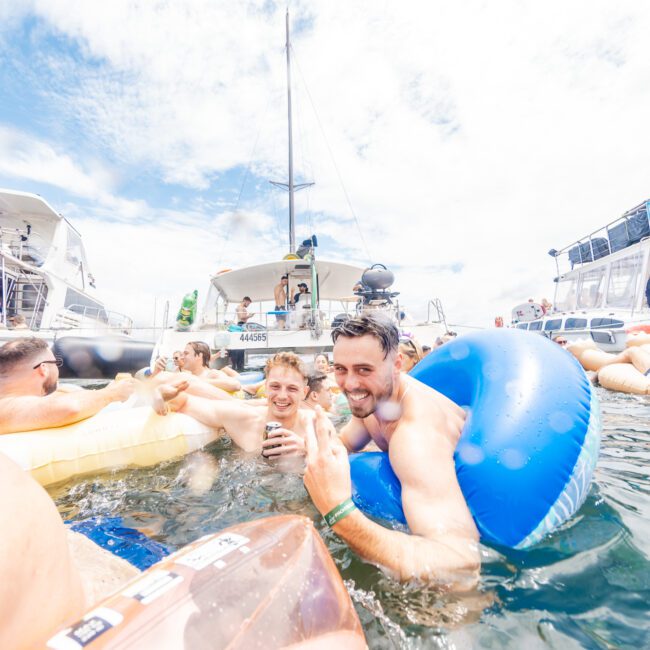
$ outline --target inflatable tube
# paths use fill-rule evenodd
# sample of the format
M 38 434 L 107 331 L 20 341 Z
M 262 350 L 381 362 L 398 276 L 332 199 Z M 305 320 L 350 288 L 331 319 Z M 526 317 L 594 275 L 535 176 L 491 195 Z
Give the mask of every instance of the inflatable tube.
M 598 381 L 601 386 L 610 390 L 627 393 L 645 395 L 650 394 L 650 377 L 646 376 L 629 363 L 616 363 L 604 367 L 597 373 Z
M 89 337 L 66 336 L 55 339 L 53 347 L 53 353 L 62 358 L 64 363 L 60 370 L 60 378 L 98 378 L 113 377 L 118 373 L 123 372 L 134 373 L 144 366 L 148 366 L 153 352 L 154 343 L 145 341 L 138 341 L 125 337 Z
M 240 524 L 219 533 L 206 536 L 161 561 L 121 590 L 98 605 L 75 624 L 60 631 L 47 642 L 47 647 L 57 650 L 112 648 L 282 648 L 323 649 L 335 648 L 364 649 L 366 644 L 360 622 L 336 567 L 318 533 L 306 517 L 283 515 Z
M 83 421 L 67 426 L 0 436 L 0 452 L 5 454 L 35 478 L 41 485 L 46 486 L 80 474 L 95 473 L 119 466 L 148 466 L 186 454 L 201 448 L 219 437 L 218 432 L 183 414 L 173 413 L 163 417 L 158 415 L 148 406 L 104 411 Z
M 442 393 L 467 410 L 468 416 L 454 455 L 459 484 L 483 541 L 520 549 L 533 545 L 575 513 L 586 497 L 599 450 L 601 425 L 597 398 L 582 368 L 565 350 L 543 337 L 516 329 L 497 329 L 463 336 L 438 348 L 413 369 L 412 376 Z M 405 522 L 401 507 L 399 482 L 390 468 L 386 455 L 364 453 L 355 456 L 351 461 L 356 504 L 373 516 Z M 382 473 L 366 468 L 370 463 L 377 464 Z
M 246 385 L 257 383 L 265 379 L 264 373 L 261 371 L 245 371 L 239 374 L 239 380 L 241 384 Z

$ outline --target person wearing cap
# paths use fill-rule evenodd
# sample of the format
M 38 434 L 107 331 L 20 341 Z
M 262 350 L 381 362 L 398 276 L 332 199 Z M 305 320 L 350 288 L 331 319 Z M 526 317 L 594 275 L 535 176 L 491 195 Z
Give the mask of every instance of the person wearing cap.
M 275 286 L 274 290 L 275 306 L 275 312 L 287 312 L 287 297 L 288 275 L 284 274 L 281 278 L 279 284 Z M 276 319 L 277 327 L 280 329 L 285 329 L 286 323 L 286 315 L 277 314 Z
M 307 283 L 301 282 L 297 286 L 299 293 L 294 294 L 293 302 L 294 306 L 297 306 L 302 296 L 303 304 L 306 304 L 307 296 L 309 296 L 309 292 Z

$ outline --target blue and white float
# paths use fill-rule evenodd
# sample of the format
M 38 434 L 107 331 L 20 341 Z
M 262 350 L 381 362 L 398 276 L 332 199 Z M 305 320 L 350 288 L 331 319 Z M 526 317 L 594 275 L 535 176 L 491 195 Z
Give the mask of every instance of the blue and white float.
M 572 355 L 544 337 L 514 329 L 485 331 L 464 336 L 444 345 L 426 357 L 412 372 L 412 376 L 445 395 L 466 410 L 467 418 L 455 452 L 455 462 L 458 481 L 483 541 L 521 550 L 535 544 L 573 515 L 586 498 L 599 451 L 601 426 L 599 406 L 595 393 L 582 368 Z M 401 488 L 385 453 L 362 453 L 351 457 L 354 502 L 360 509 L 377 518 L 406 523 L 401 504 Z

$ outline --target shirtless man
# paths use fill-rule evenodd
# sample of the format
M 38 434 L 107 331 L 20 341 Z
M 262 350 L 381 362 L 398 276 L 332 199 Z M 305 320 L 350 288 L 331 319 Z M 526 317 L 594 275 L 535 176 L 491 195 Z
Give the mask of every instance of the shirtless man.
M 275 286 L 274 290 L 275 306 L 275 311 L 287 311 L 287 296 L 288 276 L 283 274 L 279 284 Z M 286 318 L 283 316 L 276 316 L 277 325 L 279 329 L 285 329 Z
M 253 313 L 249 313 L 248 308 L 252 302 L 249 296 L 245 296 L 242 301 L 238 306 L 236 310 L 237 322 L 238 325 L 245 325 L 250 318 L 255 314 Z
M 402 504 L 411 534 L 385 528 L 374 522 L 349 505 L 344 509 L 345 515 L 332 525 L 333 529 L 361 557 L 382 567 L 401 580 L 419 579 L 457 590 L 471 589 L 476 582 L 480 565 L 477 530 L 457 481 L 453 457 L 465 418 L 464 411 L 444 396 L 414 379 L 400 372 L 403 360 L 398 351 L 398 332 L 395 326 L 377 316 L 361 316 L 344 322 L 333 332 L 335 377 L 350 404 L 352 419 L 341 431 L 340 442 L 330 437 L 329 421 L 323 412 L 317 409 L 315 435 L 307 437 L 307 466 L 304 482 L 316 507 L 325 516 L 352 497 L 348 451 L 359 451 L 372 440 L 384 451 L 388 451 L 391 465 L 402 485 Z
M 265 388 L 267 399 L 266 407 L 255 408 L 240 400 L 213 401 L 183 392 L 176 394 L 168 393 L 170 399 L 169 404 L 172 410 L 188 414 L 207 425 L 216 428 L 222 428 L 239 447 L 250 452 L 262 450 L 263 455 L 271 457 L 305 455 L 305 434 L 310 428 L 313 436 L 314 413 L 301 408 L 307 389 L 305 375 L 300 359 L 293 353 L 283 352 L 275 355 L 267 361 L 265 372 L 266 377 Z M 263 441 L 265 426 L 268 421 L 278 421 L 283 427 L 269 433 L 269 439 Z
M 27 431 L 70 424 L 90 417 L 112 402 L 126 400 L 134 391 L 136 382 L 130 379 L 112 383 L 100 390 L 77 390 L 73 392 L 58 392 L 59 367 L 62 361 L 55 358 L 46 341 L 35 338 L 14 339 L 0 347 L 0 434 Z

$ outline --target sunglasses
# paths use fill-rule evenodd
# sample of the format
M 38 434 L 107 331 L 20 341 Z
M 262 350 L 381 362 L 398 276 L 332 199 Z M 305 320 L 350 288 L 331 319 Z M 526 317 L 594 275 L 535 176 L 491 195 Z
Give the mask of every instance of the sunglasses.
M 559 340 L 555 342 L 560 345 L 567 345 L 568 343 L 568 341 L 566 340 Z
M 33 369 L 37 369 L 39 367 L 44 364 L 54 364 L 58 367 L 62 367 L 63 363 L 63 359 L 60 357 L 56 357 L 55 359 L 51 360 L 45 360 L 38 363 L 34 366 L 33 365 Z

